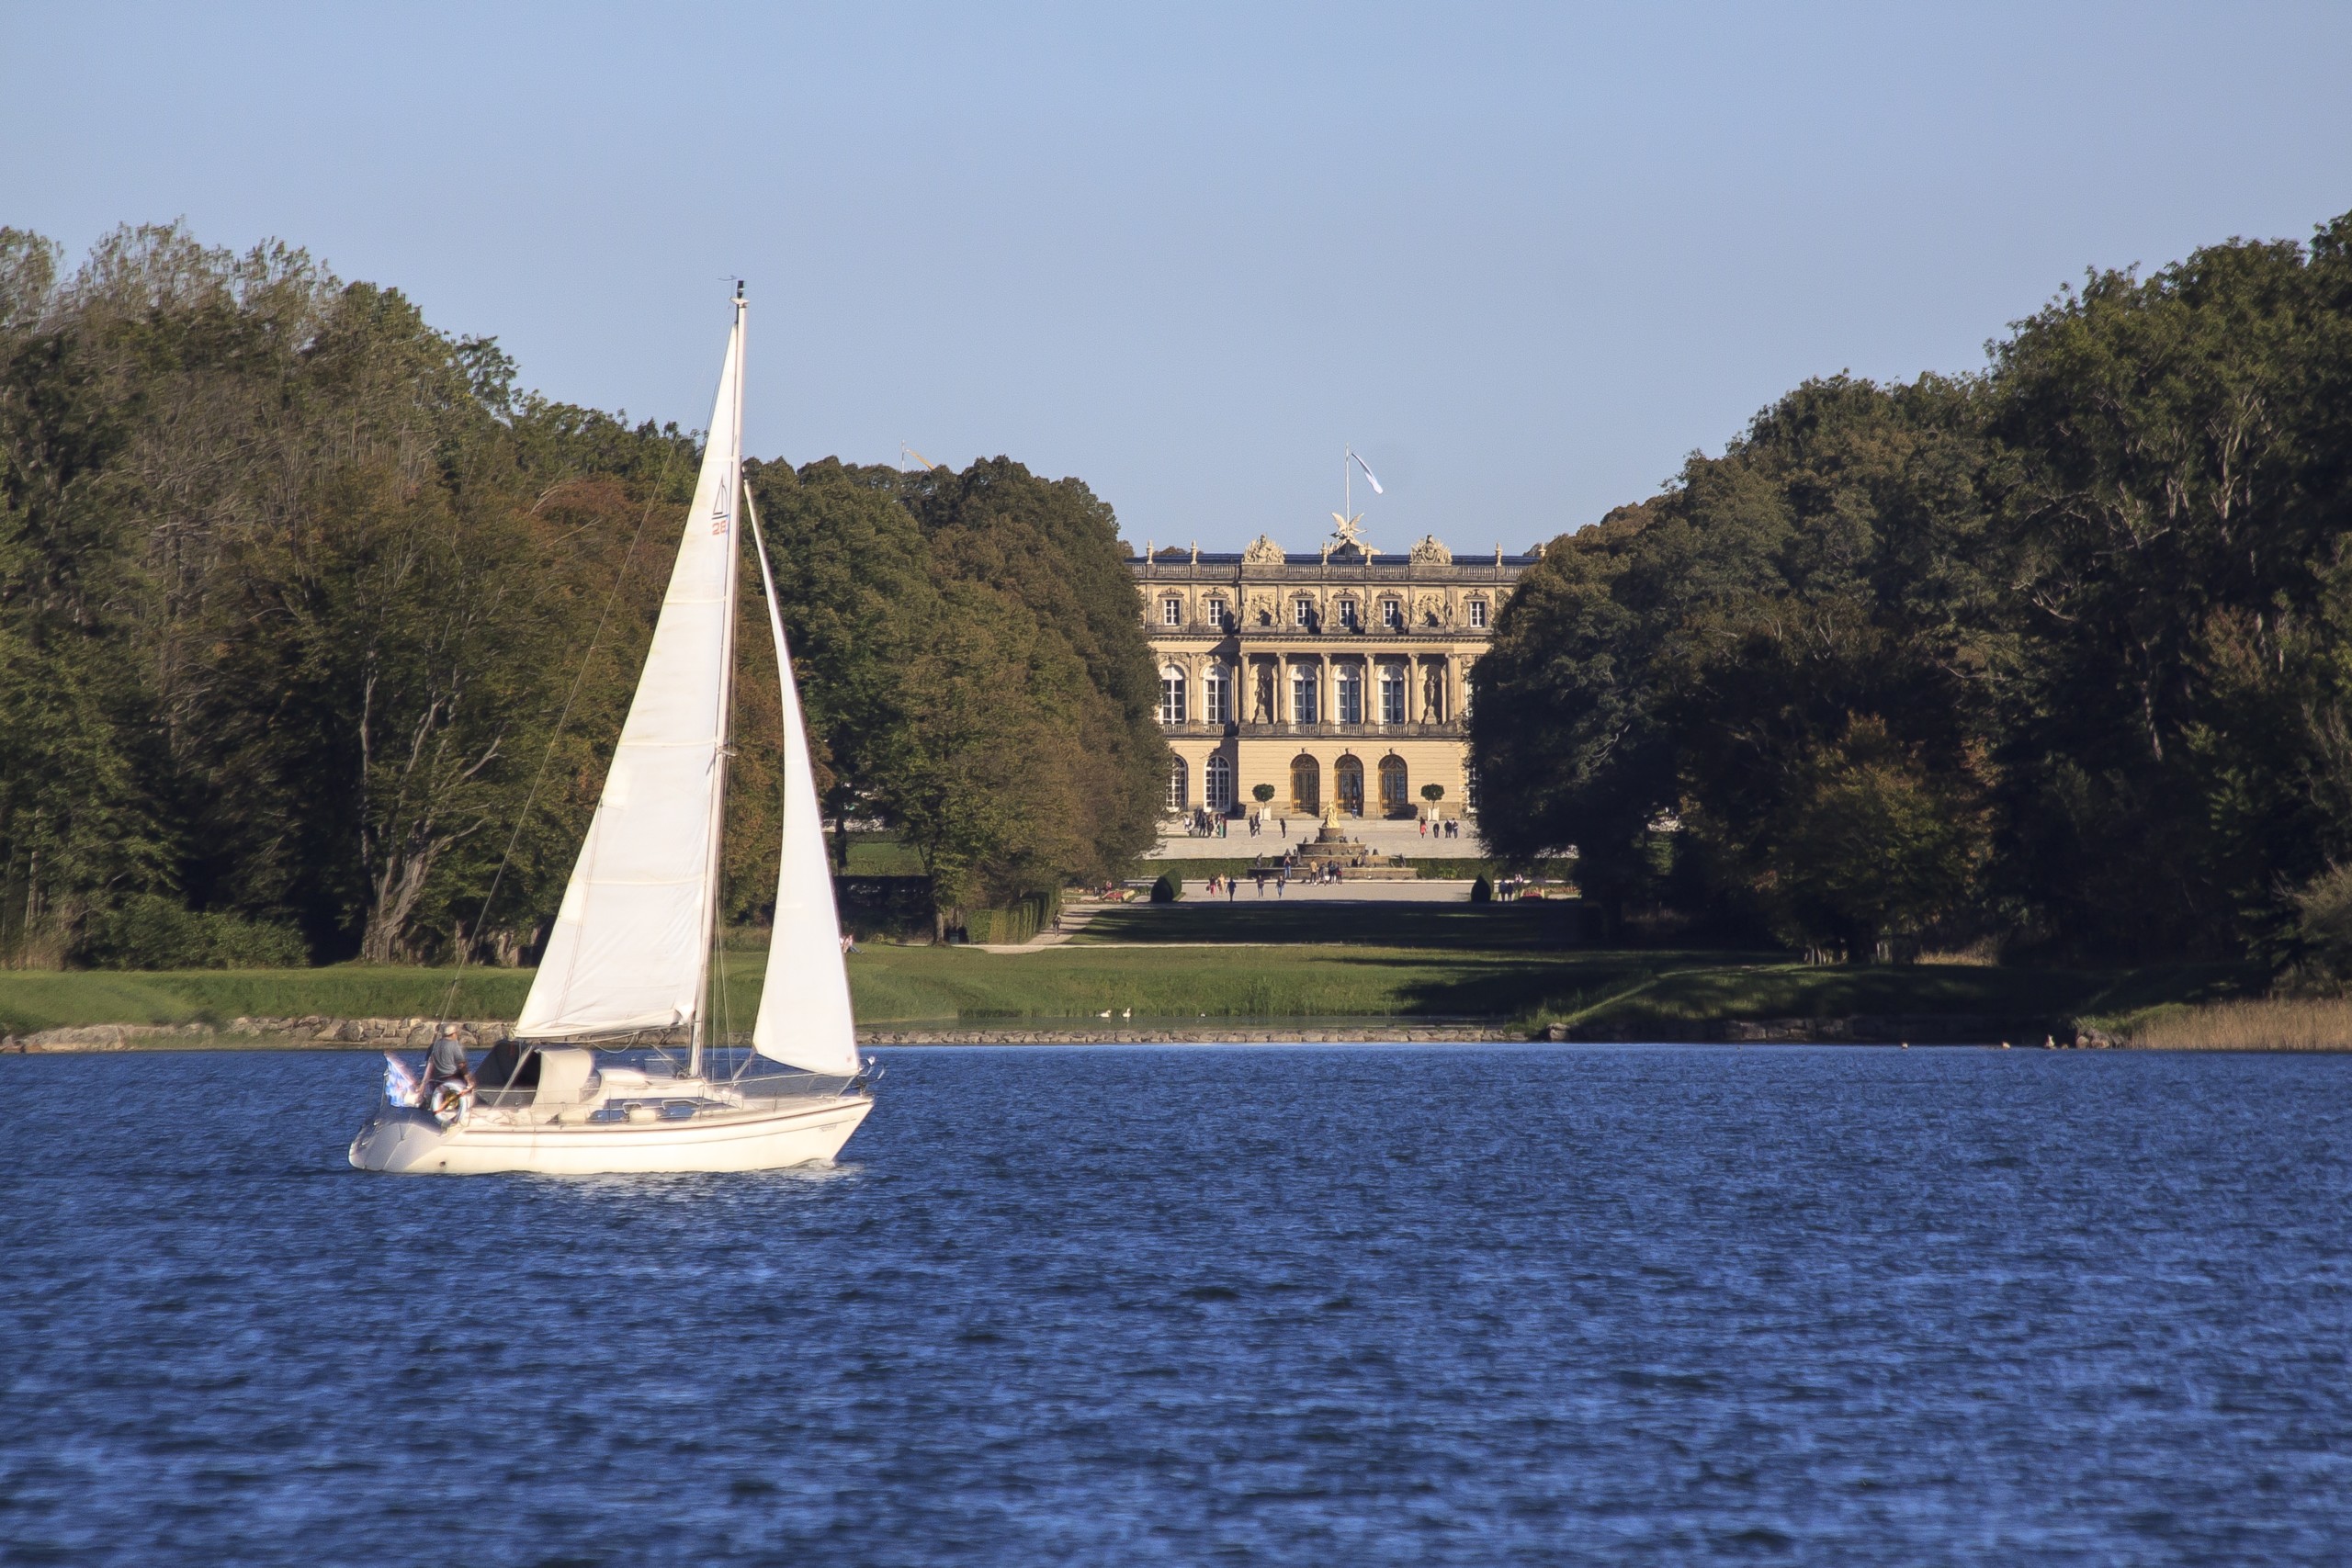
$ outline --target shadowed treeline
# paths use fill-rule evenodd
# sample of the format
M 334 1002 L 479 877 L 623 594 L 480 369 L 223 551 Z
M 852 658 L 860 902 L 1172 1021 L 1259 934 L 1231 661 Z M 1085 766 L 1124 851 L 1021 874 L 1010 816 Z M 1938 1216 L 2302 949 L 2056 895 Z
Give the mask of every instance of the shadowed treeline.
M 274 243 L 234 256 L 170 227 L 118 231 L 69 275 L 50 242 L 0 229 L 0 964 L 218 967 L 339 960 L 524 962 L 553 914 L 634 686 L 700 456 L 695 434 L 553 402 L 524 390 L 494 341 L 445 336 L 395 289 L 338 280 L 302 252 Z M 1165 753 L 1151 718 L 1152 678 L 1109 510 L 1075 480 L 1046 481 L 1000 457 L 958 474 L 753 464 L 829 803 L 900 831 L 947 908 L 1107 874 L 1148 841 Z M 729 919 L 759 919 L 774 894 L 779 709 L 765 619 L 754 594 L 743 605 L 725 898 Z
M 2324 224 L 2309 244 L 2231 241 L 2151 275 L 2098 272 L 2011 329 L 1982 373 L 1883 387 L 1842 377 L 1806 383 L 1762 412 L 1719 459 L 1692 456 L 1668 490 L 1554 544 L 1499 619 L 1472 722 L 1488 842 L 1521 857 L 1580 846 L 1579 881 L 1620 930 L 1785 942 L 1850 958 L 1969 946 L 2061 963 L 2253 958 L 2318 986 L 2351 973 L 2352 800 L 2352 215 Z

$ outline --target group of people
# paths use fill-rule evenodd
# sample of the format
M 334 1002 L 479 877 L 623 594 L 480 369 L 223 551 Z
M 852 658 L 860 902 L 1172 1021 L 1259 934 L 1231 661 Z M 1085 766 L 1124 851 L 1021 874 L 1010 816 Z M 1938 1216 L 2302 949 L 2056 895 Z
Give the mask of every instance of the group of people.
M 1262 897 L 1270 882 L 1280 898 L 1294 876 L 1306 883 L 1334 885 L 1343 881 L 1342 866 L 1337 860 L 1317 862 L 1312 865 L 1301 865 L 1295 849 L 1272 864 L 1255 864 L 1244 874 L 1254 883 L 1258 897 Z M 1243 876 L 1217 874 L 1207 878 L 1206 894 L 1213 897 L 1221 895 L 1232 901 Z
M 1287 838 L 1287 816 L 1279 816 L 1268 809 L 1261 808 L 1250 812 L 1247 818 L 1250 836 L 1254 837 L 1261 836 L 1266 827 L 1270 825 L 1276 825 L 1283 837 Z
M 1457 818 L 1431 819 L 1424 817 L 1419 823 L 1419 837 L 1434 836 L 1444 839 L 1459 839 L 1461 821 Z

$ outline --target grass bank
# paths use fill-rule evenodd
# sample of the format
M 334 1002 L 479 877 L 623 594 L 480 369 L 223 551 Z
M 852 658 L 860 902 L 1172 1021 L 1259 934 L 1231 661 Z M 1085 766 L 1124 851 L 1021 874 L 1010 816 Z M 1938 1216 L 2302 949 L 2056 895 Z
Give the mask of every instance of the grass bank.
M 438 1015 L 450 995 L 452 971 L 402 966 L 339 965 L 321 968 L 266 970 L 0 972 L 0 1028 L 20 1032 L 69 1024 L 226 1022 L 238 1016 L 401 1017 Z M 467 969 L 458 976 L 455 1001 L 447 1010 L 460 1018 L 510 1019 L 518 1014 L 533 974 L 528 970 Z
M 1329 906 L 1273 931 L 1265 945 L 1182 946 L 1182 921 L 1155 925 L 1159 939 L 1133 945 L 1074 944 L 1001 955 L 963 948 L 869 947 L 850 961 L 858 1019 L 872 1024 L 1091 1019 L 1105 1010 L 1139 1020 L 1465 1019 L 1563 1025 L 1579 1038 L 1698 1039 L 1718 1038 L 1724 1021 L 1871 1018 L 2025 1021 L 2089 1016 L 2164 1018 L 2154 1010 L 2224 997 L 2245 978 L 2224 970 L 2115 973 L 1927 964 L 1899 968 L 1813 967 L 1768 954 L 1560 950 L 1546 944 L 1543 910 L 1531 908 L 1483 925 L 1435 919 L 1452 907 L 1414 910 L 1415 946 L 1397 945 L 1393 914 L 1386 942 L 1333 940 L 1365 910 Z M 442 1011 L 448 971 L 347 966 L 288 971 L 0 973 L 0 1025 L 18 1032 L 66 1024 L 225 1022 L 236 1016 L 430 1016 Z M 532 977 L 527 970 L 468 970 L 451 1011 L 465 1017 L 512 1019 Z M 763 954 L 729 952 L 720 1010 L 723 1023 L 746 1028 L 755 1010 L 764 966 Z

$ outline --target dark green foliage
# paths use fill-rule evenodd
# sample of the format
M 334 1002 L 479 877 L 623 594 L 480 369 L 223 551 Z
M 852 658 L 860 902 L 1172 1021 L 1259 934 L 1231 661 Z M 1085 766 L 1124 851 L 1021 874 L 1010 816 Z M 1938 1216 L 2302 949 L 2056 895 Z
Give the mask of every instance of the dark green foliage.
M 0 230 L 0 964 L 109 960 L 160 942 L 159 904 L 300 932 L 314 958 L 517 960 L 536 944 L 560 895 L 650 636 L 699 454 L 690 436 L 516 392 L 514 364 L 489 340 L 451 341 L 394 290 L 338 281 L 282 245 L 231 256 L 171 228 L 118 231 L 69 279 L 46 241 Z M 901 828 L 947 904 L 994 903 L 1106 874 L 1148 840 L 1159 745 L 1139 629 L 1109 622 L 1110 583 L 1124 581 L 1108 512 L 1072 479 L 1047 484 L 1001 458 L 958 476 L 752 464 L 830 806 Z M 779 711 L 764 614 L 754 593 L 743 604 L 726 897 L 729 919 L 756 918 L 774 896 Z
M 1162 874 L 1154 881 L 1149 893 L 1149 901 L 1156 904 L 1174 903 L 1181 898 L 1181 891 L 1177 884 L 1167 874 Z
M 1251 796 L 1261 804 L 1272 802 L 1276 793 L 1275 786 L 1271 784 L 1262 783 L 1252 786 Z
M 299 966 L 308 962 L 306 944 L 291 925 L 266 923 L 222 913 L 200 913 L 188 910 L 175 898 L 146 894 L 133 896 L 92 919 L 84 939 L 83 953 L 96 968 L 164 970 L 214 968 L 278 968 Z
M 1494 901 L 1494 890 L 1492 882 L 1488 876 L 1481 874 L 1474 882 L 1469 896 L 1469 902 L 1476 904 L 1488 904 Z
M 2324 227 L 2310 246 L 2231 243 L 2147 278 L 2104 273 L 2017 327 L 1982 377 L 1883 388 L 1841 378 L 1804 385 L 1762 413 L 1721 458 L 1692 457 L 1671 490 L 1555 543 L 1499 620 L 1473 721 L 1487 840 L 1517 859 L 1578 844 L 1583 887 L 1622 920 L 1654 913 L 1856 957 L 1991 936 L 2013 945 L 2118 959 L 2236 955 L 2274 949 L 2297 918 L 2288 895 L 2352 847 L 2352 216 Z

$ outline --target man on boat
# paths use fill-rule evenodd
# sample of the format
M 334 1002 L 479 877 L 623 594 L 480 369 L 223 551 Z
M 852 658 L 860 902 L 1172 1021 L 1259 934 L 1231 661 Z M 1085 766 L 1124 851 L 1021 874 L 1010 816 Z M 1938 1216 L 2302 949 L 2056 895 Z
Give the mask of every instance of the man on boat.
M 417 1103 L 430 1112 L 436 1108 L 438 1089 L 445 1083 L 455 1083 L 461 1093 L 474 1088 L 473 1077 L 457 1023 L 446 1022 L 440 1025 L 428 1055 L 424 1085 Z

